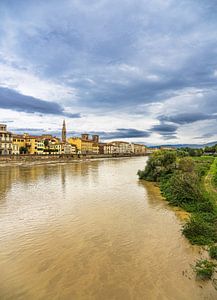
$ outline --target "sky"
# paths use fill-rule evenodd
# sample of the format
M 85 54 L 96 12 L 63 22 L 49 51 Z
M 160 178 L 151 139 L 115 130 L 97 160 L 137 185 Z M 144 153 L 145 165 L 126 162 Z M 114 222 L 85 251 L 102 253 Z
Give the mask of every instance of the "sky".
M 5 123 L 10 131 L 22 133 L 27 131 L 31 134 L 50 133 L 56 135 L 60 135 L 63 119 L 66 119 L 67 135 L 79 135 L 83 132 L 99 133 L 103 140 L 123 139 L 132 142 L 140 142 L 151 145 L 157 144 L 204 143 L 217 140 L 217 0 L 93 0 L 0 0 L 0 123 Z

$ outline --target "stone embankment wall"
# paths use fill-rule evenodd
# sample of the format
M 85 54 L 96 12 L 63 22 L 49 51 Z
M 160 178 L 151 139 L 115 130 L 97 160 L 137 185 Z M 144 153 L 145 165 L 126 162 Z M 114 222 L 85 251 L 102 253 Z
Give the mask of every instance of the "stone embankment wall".
M 85 155 L 0 155 L 0 165 L 3 164 L 12 163 L 10 164 L 17 163 L 31 163 L 38 162 L 36 163 L 45 162 L 67 162 L 74 161 L 91 159 L 108 158 L 114 158 L 129 157 L 140 156 L 144 156 L 145 154 L 140 155 L 142 154 L 137 155 L 133 154 L 106 154 L 108 155 L 102 154 L 89 154 Z

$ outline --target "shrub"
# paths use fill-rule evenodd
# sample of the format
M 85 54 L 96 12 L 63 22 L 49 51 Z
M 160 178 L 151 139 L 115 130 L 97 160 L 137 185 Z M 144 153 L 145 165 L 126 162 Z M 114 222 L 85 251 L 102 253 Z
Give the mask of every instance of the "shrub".
M 210 257 L 214 259 L 217 259 L 217 245 L 214 245 L 210 247 L 209 252 Z
M 191 173 L 189 173 L 175 172 L 170 178 L 169 180 L 162 181 L 161 188 L 164 195 L 168 200 L 168 201 L 174 205 L 181 206 L 182 206 L 182 208 L 185 203 L 193 203 L 204 200 L 203 199 L 203 197 L 202 192 L 198 183 L 198 179 L 196 175 Z
M 176 152 L 174 151 L 158 151 L 155 153 L 150 157 L 144 170 L 139 170 L 138 173 L 137 173 L 140 179 L 144 179 L 150 181 L 160 181 L 161 179 L 174 171 L 176 167 Z
M 193 268 L 197 275 L 198 279 L 204 280 L 211 279 L 211 278 L 213 274 L 215 269 L 215 265 L 214 263 L 209 261 L 205 259 L 206 260 L 201 260 L 197 261 L 195 267 Z
M 217 242 L 217 237 L 216 224 L 207 220 L 201 215 L 196 214 L 191 217 L 191 219 L 184 225 L 183 230 L 183 234 L 189 239 L 192 244 L 205 245 L 212 244 L 213 242 Z
M 186 172 L 193 172 L 195 167 L 195 164 L 192 158 L 190 157 L 185 157 L 183 158 L 182 158 L 179 160 L 178 167 L 181 171 Z

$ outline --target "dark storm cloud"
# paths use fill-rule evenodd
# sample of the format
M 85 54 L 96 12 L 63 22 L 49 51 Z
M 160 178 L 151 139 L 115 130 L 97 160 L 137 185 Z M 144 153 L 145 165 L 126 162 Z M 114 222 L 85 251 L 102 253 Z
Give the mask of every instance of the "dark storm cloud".
M 151 132 L 155 132 L 159 134 L 163 137 L 163 139 L 167 140 L 172 139 L 176 139 L 176 133 L 178 128 L 179 127 L 173 124 L 168 124 L 161 122 L 163 123 L 161 123 L 157 125 L 152 126 L 150 130 Z
M 151 135 L 150 132 L 142 130 L 138 130 L 133 128 L 119 128 L 119 129 L 112 131 L 95 131 L 89 132 L 90 135 L 97 134 L 103 139 L 105 140 L 110 139 L 114 139 L 141 138 L 145 138 L 150 136 Z M 73 135 L 74 136 L 80 136 L 81 134 L 81 132 L 69 131 L 68 133 Z
M 175 125 L 162 123 L 163 124 L 155 125 L 151 128 L 151 131 L 158 132 L 156 133 L 164 134 L 166 135 L 171 133 L 172 134 L 177 131 L 178 126 Z
M 176 123 L 181 125 L 184 124 L 188 124 L 193 123 L 199 121 L 208 120 L 217 119 L 217 114 L 213 114 L 199 113 L 201 112 L 196 113 L 192 112 L 188 113 L 184 113 L 169 115 L 165 115 L 167 116 L 162 115 L 157 118 L 161 121 L 164 121 Z
M 132 138 L 142 138 L 149 137 L 150 135 L 150 133 L 146 131 L 139 130 L 131 128 L 120 128 L 113 132 L 99 132 L 100 136 L 104 139 L 115 139 Z
M 6 88 L 0 87 L 0 108 L 5 109 L 15 110 L 16 111 L 30 113 L 39 113 L 46 114 L 59 115 L 66 116 L 70 118 L 80 118 L 80 114 L 73 114 L 65 112 L 64 111 L 62 107 L 58 104 L 54 102 L 47 101 L 28 96 L 23 95 L 13 90 Z

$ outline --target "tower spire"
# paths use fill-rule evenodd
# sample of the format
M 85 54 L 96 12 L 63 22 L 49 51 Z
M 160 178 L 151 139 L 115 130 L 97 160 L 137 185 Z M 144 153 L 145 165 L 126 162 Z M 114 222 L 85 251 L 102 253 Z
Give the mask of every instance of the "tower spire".
M 62 133 L 62 142 L 65 143 L 66 143 L 66 127 L 65 120 L 63 120 Z

